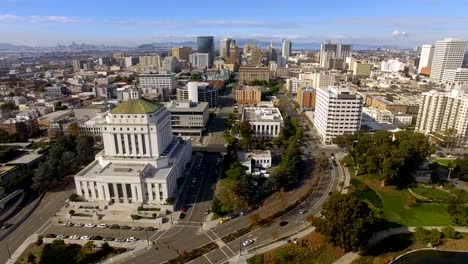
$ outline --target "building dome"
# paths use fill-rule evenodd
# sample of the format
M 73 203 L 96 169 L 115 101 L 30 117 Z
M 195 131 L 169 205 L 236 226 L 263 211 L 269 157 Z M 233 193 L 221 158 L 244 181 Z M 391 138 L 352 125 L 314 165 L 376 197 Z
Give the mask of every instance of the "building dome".
M 159 103 L 155 102 L 149 100 L 144 98 L 139 98 L 141 99 L 131 99 L 121 103 L 116 106 L 111 112 L 111 114 L 145 114 L 152 113 L 159 109 L 161 106 Z

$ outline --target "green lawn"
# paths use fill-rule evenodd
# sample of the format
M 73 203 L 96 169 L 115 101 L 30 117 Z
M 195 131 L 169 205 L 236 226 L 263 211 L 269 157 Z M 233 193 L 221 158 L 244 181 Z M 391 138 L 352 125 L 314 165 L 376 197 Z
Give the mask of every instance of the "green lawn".
M 368 186 L 357 179 L 351 179 L 351 185 L 352 185 L 354 189 L 353 188 L 352 196 L 360 200 L 364 200 L 367 201 L 373 205 L 374 207 L 382 209 L 383 205 L 381 199 L 377 193 L 372 189 L 368 187 Z
M 351 177 L 353 177 L 355 174 L 354 162 L 349 155 L 346 155 L 342 160 L 347 167 Z
M 449 162 L 454 161 L 455 161 L 455 159 L 441 158 L 439 159 L 437 159 L 434 161 L 440 165 L 447 167 Z
M 452 224 L 445 205 L 435 204 L 415 204 L 411 206 L 408 200 L 412 195 L 406 190 L 398 190 L 391 186 L 383 187 L 380 186 L 380 181 L 371 176 L 358 176 L 353 179 L 354 181 L 353 185 L 355 185 L 357 180 L 363 184 L 367 184 L 372 190 L 374 190 L 380 199 L 383 206 L 383 213 L 386 219 L 391 222 L 407 226 L 443 226 Z M 366 197 L 360 199 L 369 200 L 373 205 L 375 202 L 375 196 L 371 195 L 368 191 Z M 362 195 L 358 191 L 358 196 Z
M 414 188 L 411 188 L 411 192 L 412 191 L 416 194 L 434 201 L 447 202 L 452 198 L 456 196 L 449 193 L 439 189 L 430 187 L 418 186 Z

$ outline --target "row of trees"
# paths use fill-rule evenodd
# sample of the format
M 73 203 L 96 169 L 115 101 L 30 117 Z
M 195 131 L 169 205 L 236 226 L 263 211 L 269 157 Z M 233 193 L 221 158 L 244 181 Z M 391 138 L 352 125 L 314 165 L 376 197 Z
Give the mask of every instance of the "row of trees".
M 468 181 L 468 157 L 463 157 L 465 158 L 455 160 L 454 164 L 449 164 L 448 168 L 449 170 L 453 170 L 452 176 L 456 178 L 458 178 L 464 181 Z
M 53 185 L 53 183 L 61 180 L 69 173 L 75 172 L 78 166 L 85 165 L 92 161 L 94 158 L 94 139 L 91 137 L 82 135 L 77 137 L 67 136 L 61 136 L 51 145 L 45 162 L 41 163 L 34 173 L 33 182 L 33 188 L 38 191 L 48 191 Z
M 374 174 L 380 177 L 383 185 L 395 185 L 399 187 L 403 187 L 413 182 L 411 175 L 431 154 L 435 152 L 435 146 L 430 144 L 426 136 L 422 134 L 409 131 L 400 131 L 396 133 L 383 131 L 373 134 L 361 134 L 340 136 L 335 139 L 335 143 L 342 147 L 348 148 L 349 154 L 353 159 L 355 166 L 356 174 Z

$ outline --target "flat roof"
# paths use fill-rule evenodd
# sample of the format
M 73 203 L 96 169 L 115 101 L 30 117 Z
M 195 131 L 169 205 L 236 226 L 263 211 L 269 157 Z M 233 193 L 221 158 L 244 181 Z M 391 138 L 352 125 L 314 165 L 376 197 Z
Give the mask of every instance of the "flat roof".
M 253 121 L 275 122 L 281 122 L 283 119 L 280 112 L 278 108 L 272 107 L 245 107 L 243 112 L 244 120 Z
M 25 154 L 14 160 L 9 161 L 7 164 L 28 164 L 37 160 L 38 159 L 40 159 L 44 154 L 45 153 L 40 154 L 34 151 L 35 152 L 29 152 Z
M 176 101 L 172 102 L 168 102 L 164 103 L 165 107 L 171 112 L 181 112 L 192 111 L 196 111 L 198 112 L 203 111 L 208 108 L 209 105 L 208 102 L 205 102 L 191 103 L 189 101 Z M 189 103 L 190 103 L 190 107 L 186 107 Z

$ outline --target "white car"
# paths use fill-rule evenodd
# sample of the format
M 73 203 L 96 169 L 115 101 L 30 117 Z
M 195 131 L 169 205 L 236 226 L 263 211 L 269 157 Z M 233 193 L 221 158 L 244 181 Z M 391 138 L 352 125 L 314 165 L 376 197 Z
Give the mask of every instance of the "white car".
M 96 227 L 101 228 L 107 228 L 108 226 L 108 225 L 103 223 L 101 224 L 100 224 Z
M 73 227 L 83 227 L 83 224 L 79 223 L 77 223 L 73 225 L 75 226 Z
M 90 236 L 82 236 L 81 235 L 80 240 L 89 240 L 90 238 Z
M 246 247 L 254 243 L 256 241 L 252 239 L 249 240 L 247 240 L 242 243 L 243 246 Z
M 67 235 L 61 234 L 59 235 L 57 235 L 56 239 L 66 239 L 67 237 Z
M 88 223 L 84 226 L 87 228 L 94 228 L 95 226 L 95 225 L 91 223 Z
M 68 238 L 72 240 L 76 240 L 80 239 L 80 236 L 77 235 L 73 235 Z
M 134 237 L 129 237 L 131 238 L 127 238 L 126 241 L 127 242 L 135 242 L 138 240 Z

